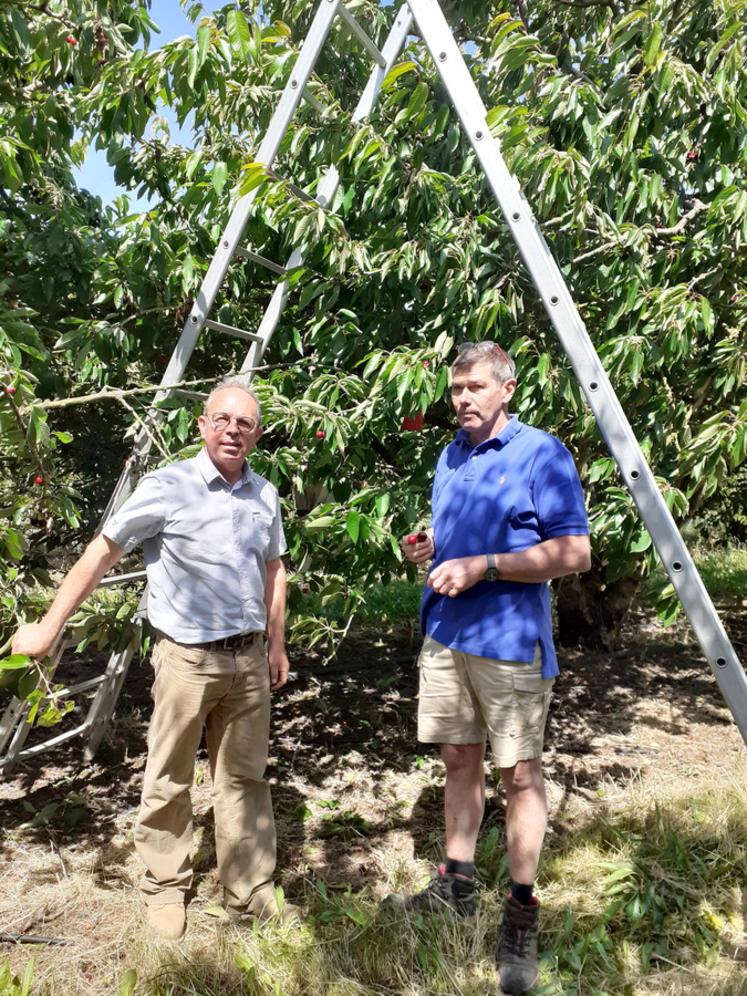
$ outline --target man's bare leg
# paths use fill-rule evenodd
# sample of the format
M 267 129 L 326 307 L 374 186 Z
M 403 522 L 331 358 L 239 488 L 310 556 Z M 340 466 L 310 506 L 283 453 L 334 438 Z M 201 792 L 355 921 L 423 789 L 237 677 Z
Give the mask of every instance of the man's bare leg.
M 462 745 L 441 744 L 441 753 L 446 769 L 446 777 L 444 801 L 447 858 L 457 861 L 473 862 L 478 834 L 483 817 L 485 801 L 484 743 Z
M 507 854 L 511 884 L 510 894 L 504 898 L 502 923 L 496 958 L 502 993 L 525 993 L 533 988 L 538 978 L 538 921 L 539 905 L 532 893 L 547 821 L 547 804 L 540 758 L 517 763 L 513 768 L 501 768 L 501 774 L 507 800 L 506 828 Z
M 510 878 L 514 882 L 532 886 L 535 880 L 547 821 L 547 805 L 541 758 L 518 762 L 514 767 L 500 769 L 507 802 L 506 823 L 507 854 Z

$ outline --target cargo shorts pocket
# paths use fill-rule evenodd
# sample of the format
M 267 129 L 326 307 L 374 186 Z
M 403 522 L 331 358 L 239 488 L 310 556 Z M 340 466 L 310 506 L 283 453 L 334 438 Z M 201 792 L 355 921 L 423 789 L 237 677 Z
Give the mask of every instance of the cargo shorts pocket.
M 513 694 L 514 728 L 526 734 L 539 732 L 544 728 L 552 692 L 553 679 L 544 679 L 538 670 L 525 671 L 517 669 L 513 675 Z

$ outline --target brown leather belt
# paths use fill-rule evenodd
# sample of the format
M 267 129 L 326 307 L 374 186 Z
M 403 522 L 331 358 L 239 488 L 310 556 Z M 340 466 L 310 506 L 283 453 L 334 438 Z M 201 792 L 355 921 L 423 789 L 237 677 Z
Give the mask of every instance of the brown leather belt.
M 189 646 L 210 651 L 236 651 L 262 637 L 263 634 L 259 632 L 252 632 L 243 634 L 236 634 L 219 639 L 202 643 L 192 644 Z

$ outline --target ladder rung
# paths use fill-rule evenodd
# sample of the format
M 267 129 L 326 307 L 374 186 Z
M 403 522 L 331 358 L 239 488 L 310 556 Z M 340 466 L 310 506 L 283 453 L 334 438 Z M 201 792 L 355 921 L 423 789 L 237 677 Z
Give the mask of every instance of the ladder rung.
M 146 575 L 146 571 L 144 570 L 135 572 L 115 575 L 102 579 L 99 583 L 97 587 L 107 587 L 119 584 L 123 584 L 135 580 L 145 579 Z
M 55 697 L 63 697 L 91 689 L 103 683 L 107 679 L 107 674 L 102 674 L 95 677 L 71 686 L 63 688 L 55 692 Z
M 308 104 L 316 111 L 319 113 L 324 113 L 327 108 L 321 101 L 319 101 L 309 90 L 306 86 L 303 91 L 303 97 Z
M 256 253 L 242 246 L 238 246 L 234 253 L 251 260 L 271 271 L 284 276 L 287 272 L 285 267 Z
M 318 204 L 319 202 L 311 195 L 294 183 L 280 176 L 276 171 L 267 166 L 266 172 L 271 178 L 286 183 L 291 192 L 300 199 L 306 202 Z
M 221 323 L 210 320 L 205 320 L 204 325 L 210 328 L 219 331 L 253 342 L 263 342 L 262 337 L 254 333 L 243 330 Z
M 85 722 L 71 730 L 56 736 L 47 741 L 35 745 L 31 747 L 20 750 L 15 756 L 0 758 L 0 769 L 6 766 L 36 755 L 44 751 L 61 744 L 85 732 L 89 725 Z
M 372 58 L 380 67 L 385 68 L 387 63 L 383 55 L 346 7 L 342 2 L 338 10 L 339 14 L 345 21 L 352 33 L 366 50 Z

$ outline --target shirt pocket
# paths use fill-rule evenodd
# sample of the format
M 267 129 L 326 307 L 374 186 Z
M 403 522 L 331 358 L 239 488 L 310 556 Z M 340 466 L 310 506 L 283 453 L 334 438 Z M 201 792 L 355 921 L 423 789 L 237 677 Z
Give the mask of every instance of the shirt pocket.
M 255 550 L 265 559 L 270 546 L 272 536 L 273 520 L 272 516 L 261 512 L 252 512 L 251 533 L 249 539 L 249 547 L 253 550 Z

